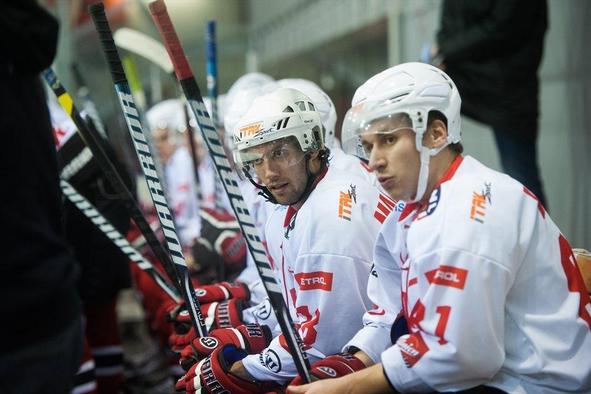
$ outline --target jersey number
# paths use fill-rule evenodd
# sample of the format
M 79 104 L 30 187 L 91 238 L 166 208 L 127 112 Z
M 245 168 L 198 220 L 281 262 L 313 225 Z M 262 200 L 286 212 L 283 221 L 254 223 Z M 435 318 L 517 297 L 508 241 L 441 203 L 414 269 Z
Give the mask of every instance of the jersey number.
M 436 311 L 440 316 L 435 330 L 435 334 L 439 339 L 439 344 L 443 345 L 447 343 L 444 337 L 445 332 L 451 311 L 451 306 L 447 305 L 437 306 Z M 425 311 L 425 307 L 419 299 L 415 304 L 408 319 L 408 324 L 411 332 L 417 332 L 420 328 L 420 322 L 424 319 Z

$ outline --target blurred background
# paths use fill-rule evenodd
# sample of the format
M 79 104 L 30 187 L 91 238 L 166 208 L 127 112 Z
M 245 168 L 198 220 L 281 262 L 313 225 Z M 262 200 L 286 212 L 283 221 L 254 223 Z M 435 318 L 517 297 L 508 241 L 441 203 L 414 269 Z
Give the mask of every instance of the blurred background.
M 419 60 L 422 48 L 434 42 L 439 23 L 440 0 L 165 0 L 170 14 L 202 92 L 206 92 L 205 51 L 205 26 L 208 19 L 217 21 L 217 44 L 219 93 L 224 93 L 238 77 L 249 71 L 261 71 L 275 78 L 298 77 L 315 81 L 332 97 L 341 118 L 349 107 L 355 89 L 372 75 L 396 63 Z M 591 58 L 587 52 L 591 35 L 591 2 L 587 0 L 548 0 L 549 23 L 540 75 L 541 89 L 539 151 L 539 161 L 550 213 L 574 247 L 591 247 L 591 154 Z M 42 2 L 61 20 L 60 44 L 55 69 L 67 88 L 73 92 L 76 85 L 71 66 L 77 65 L 102 118 L 107 124 L 110 136 L 123 159 L 133 167 L 131 148 L 107 67 L 95 30 L 86 10 L 91 0 L 46 0 Z M 112 30 L 124 27 L 132 28 L 160 40 L 144 0 L 104 0 Z M 148 106 L 161 100 L 179 96 L 175 78 L 141 57 L 134 57 Z M 495 169 L 501 169 L 491 128 L 463 118 L 463 136 L 465 152 Z

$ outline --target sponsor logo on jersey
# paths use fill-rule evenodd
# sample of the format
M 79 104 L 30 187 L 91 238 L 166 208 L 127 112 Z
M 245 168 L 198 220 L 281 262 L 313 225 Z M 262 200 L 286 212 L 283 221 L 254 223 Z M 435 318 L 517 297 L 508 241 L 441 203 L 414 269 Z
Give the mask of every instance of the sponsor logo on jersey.
M 425 217 L 429 216 L 434 212 L 437 207 L 440 200 L 441 192 L 441 187 L 438 187 L 438 188 L 434 190 L 430 197 L 429 201 L 426 207 L 420 210 L 417 215 L 416 220 L 420 220 L 425 218 Z
M 202 346 L 208 349 L 213 349 L 217 347 L 219 343 L 217 339 L 213 337 L 200 337 L 199 340 Z
M 484 223 L 484 219 L 486 215 L 486 210 L 487 202 L 490 206 L 492 204 L 491 183 L 484 182 L 484 187 L 480 193 L 474 191 L 473 194 L 470 212 L 470 219 L 474 220 L 480 223 Z
M 208 291 L 202 288 L 198 288 L 194 290 L 196 291 L 195 292 L 198 297 L 202 297 L 206 295 Z
M 339 200 L 338 213 L 338 217 L 351 222 L 352 212 L 352 206 L 356 201 L 356 185 L 351 184 L 349 190 L 346 192 L 339 192 Z
M 277 373 L 281 371 L 281 362 L 278 355 L 273 349 L 268 349 L 261 354 L 260 353 L 259 360 L 263 365 L 272 372 Z
M 320 271 L 316 271 L 307 273 L 306 272 L 300 273 L 294 275 L 299 288 L 301 291 L 310 290 L 320 290 L 331 291 L 333 278 L 333 273 L 326 272 Z
M 438 269 L 432 270 L 425 273 L 427 279 L 430 284 L 434 284 L 451 287 L 459 289 L 463 289 L 465 285 L 467 276 L 469 271 L 464 269 L 449 266 L 441 265 Z
M 374 217 L 381 223 L 383 223 L 392 210 L 397 204 L 393 200 L 381 193 L 379 195 L 378 202 L 376 208 L 374 212 Z
M 405 363 L 408 368 L 412 368 L 422 357 L 429 349 L 422 337 L 420 333 L 415 333 L 408 335 L 404 335 L 397 340 L 396 344 L 400 349 L 402 357 Z

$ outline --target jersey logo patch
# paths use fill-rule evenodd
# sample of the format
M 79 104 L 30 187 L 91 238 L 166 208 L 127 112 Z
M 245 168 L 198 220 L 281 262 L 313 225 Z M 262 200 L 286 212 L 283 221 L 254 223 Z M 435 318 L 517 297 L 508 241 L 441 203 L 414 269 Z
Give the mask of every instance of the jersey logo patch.
M 378 203 L 374 212 L 374 217 L 382 224 L 395 206 L 396 206 L 396 202 L 389 198 L 384 195 L 385 194 L 380 193 L 379 196 Z
M 338 217 L 351 222 L 352 212 L 352 206 L 356 201 L 356 185 L 350 185 L 350 189 L 346 192 L 339 192 L 339 200 L 338 213 Z
M 484 219 L 486 215 L 486 209 L 487 201 L 489 205 L 492 204 L 491 195 L 491 183 L 484 182 L 484 188 L 481 193 L 473 192 L 473 194 L 470 212 L 470 219 L 474 220 L 480 223 L 484 223 Z
M 331 291 L 333 278 L 333 273 L 318 271 L 314 272 L 304 273 L 299 273 L 294 275 L 299 288 L 301 291 L 310 290 L 318 290 Z
M 451 287 L 459 289 L 464 289 L 466 280 L 468 274 L 468 270 L 463 269 L 449 266 L 441 265 L 438 269 L 432 270 L 425 273 L 427 279 L 430 284 L 434 284 Z
M 406 335 L 399 338 L 396 344 L 400 349 L 402 357 L 405 363 L 408 368 L 412 368 L 422 357 L 429 349 L 419 332 L 414 334 Z
M 441 187 L 436 188 L 431 195 L 427 205 L 424 209 L 420 210 L 417 215 L 416 220 L 420 220 L 430 215 L 434 212 L 437 207 L 440 200 L 441 192 Z

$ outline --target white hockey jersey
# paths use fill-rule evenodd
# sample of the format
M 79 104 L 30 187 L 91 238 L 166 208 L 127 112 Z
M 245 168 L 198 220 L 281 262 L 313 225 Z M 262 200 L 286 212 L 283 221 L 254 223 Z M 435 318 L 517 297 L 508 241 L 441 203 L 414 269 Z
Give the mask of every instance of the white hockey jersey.
M 199 215 L 199 206 L 195 186 L 195 179 L 193 163 L 188 150 L 183 146 L 179 146 L 164 166 L 164 170 L 166 179 L 166 190 L 169 205 L 174 215 L 175 222 L 182 246 L 187 247 L 191 246 L 193 240 L 200 235 L 201 227 L 201 221 Z
M 265 232 L 269 254 L 283 289 L 284 297 L 307 350 L 311 362 L 339 351 L 349 338 L 361 328 L 361 317 L 370 306 L 366 291 L 374 243 L 381 224 L 393 206 L 391 200 L 380 194 L 378 190 L 360 177 L 329 168 L 300 209 L 277 207 L 269 217 Z M 285 382 L 298 373 L 281 334 L 260 354 L 247 356 L 243 361 L 245 367 L 255 379 Z
M 407 318 L 410 334 L 400 337 L 395 344 L 382 353 L 381 360 L 387 377 L 397 390 L 403 392 L 456 391 L 479 385 L 492 386 L 511 393 L 591 392 L 591 304 L 567 241 L 531 192 L 509 177 L 489 169 L 471 157 L 457 158 L 438 187 L 432 194 L 428 206 L 420 209 L 410 204 L 388 228 L 393 234 L 383 234 L 390 254 L 376 253 L 376 266 L 400 272 L 400 279 L 379 274 L 380 297 L 389 296 L 395 301 L 377 300 L 377 305 L 399 306 L 394 288 L 401 284 L 401 305 Z

